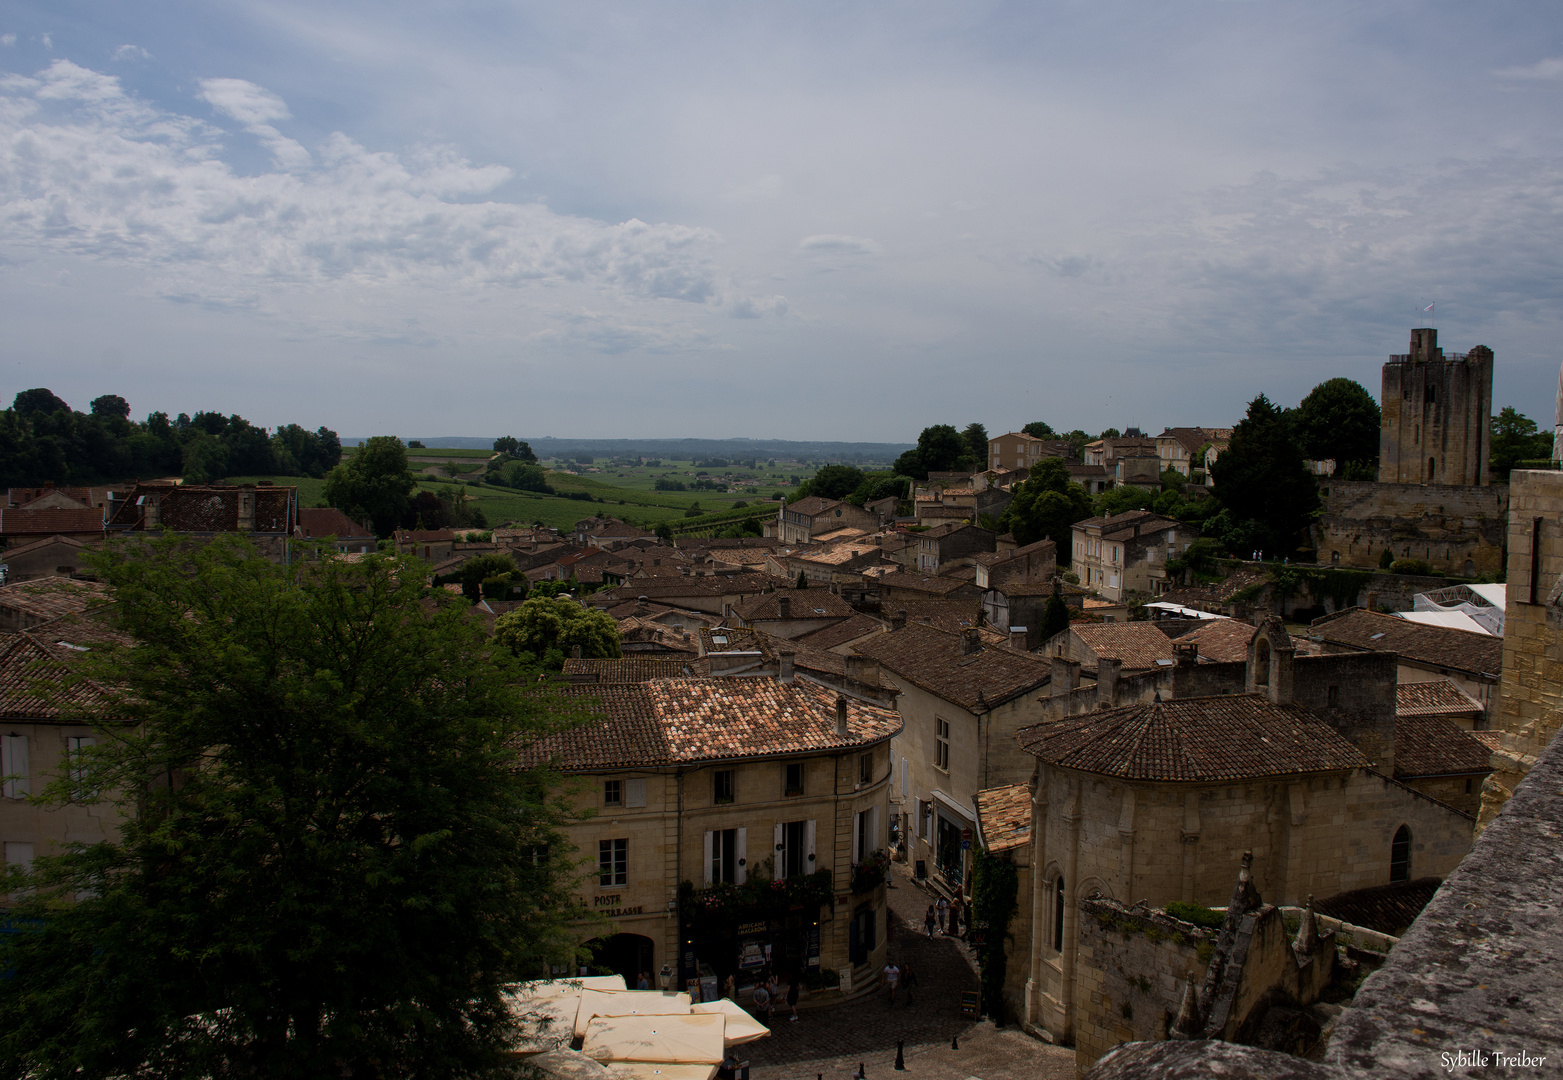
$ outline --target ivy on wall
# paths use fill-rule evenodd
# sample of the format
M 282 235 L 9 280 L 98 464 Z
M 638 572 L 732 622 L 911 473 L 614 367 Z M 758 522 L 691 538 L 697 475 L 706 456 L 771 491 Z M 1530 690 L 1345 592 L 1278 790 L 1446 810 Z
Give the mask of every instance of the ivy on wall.
M 983 941 L 977 952 L 979 968 L 982 1012 L 1000 1022 L 1004 1019 L 1003 991 L 1006 975 L 1006 943 L 1010 936 L 1008 928 L 1017 908 L 1018 888 L 1018 873 L 1014 863 L 993 856 L 985 849 L 977 849 L 975 858 L 972 903 L 974 927 L 985 930 Z

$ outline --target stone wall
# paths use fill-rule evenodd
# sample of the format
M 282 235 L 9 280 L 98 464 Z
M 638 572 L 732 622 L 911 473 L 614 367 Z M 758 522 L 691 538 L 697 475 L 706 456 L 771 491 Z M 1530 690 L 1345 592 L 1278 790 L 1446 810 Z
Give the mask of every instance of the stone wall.
M 1108 898 L 1082 900 L 1076 977 L 1076 1070 L 1084 1070 L 1120 1042 L 1165 1039 L 1189 980 L 1200 985 L 1214 949 L 1215 933 L 1175 919 L 1161 911 L 1138 907 L 1132 909 Z
M 1462 575 L 1490 575 L 1503 571 L 1509 492 L 1507 485 L 1471 486 L 1440 484 L 1391 484 L 1331 480 L 1321 487 L 1324 511 L 1311 530 L 1319 561 L 1352 567 L 1377 569 L 1383 551 L 1389 547 L 1393 558 L 1419 558 L 1430 562 L 1438 572 Z
M 1512 493 L 1502 678 L 1497 709 L 1489 711 L 1491 727 L 1502 732 L 1502 747 L 1492 757 L 1494 771 L 1484 783 L 1478 829 L 1488 824 L 1563 724 L 1563 471 L 1517 471 L 1511 474 Z

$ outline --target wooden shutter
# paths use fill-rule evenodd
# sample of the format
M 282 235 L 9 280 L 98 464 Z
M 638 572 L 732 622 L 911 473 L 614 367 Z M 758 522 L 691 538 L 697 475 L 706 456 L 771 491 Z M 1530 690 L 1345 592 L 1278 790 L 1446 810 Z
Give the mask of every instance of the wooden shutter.
M 647 804 L 647 781 L 643 778 L 629 779 L 624 782 L 624 805 L 631 808 L 638 807 L 644 808 Z
M 28 739 L 24 735 L 8 735 L 0 739 L 0 774 L 5 777 L 0 793 L 6 798 L 22 798 L 30 794 Z
M 805 874 L 812 873 L 817 869 L 815 855 L 816 833 L 815 821 L 811 819 L 805 823 L 804 838 L 804 852 L 803 870 Z
M 737 864 L 735 868 L 734 880 L 736 884 L 744 884 L 747 879 L 747 855 L 746 851 L 747 837 L 747 829 L 741 826 L 737 831 L 737 837 L 735 847 L 735 853 Z
M 716 840 L 717 834 L 707 829 L 704 834 L 704 881 L 707 886 L 712 885 L 715 880 L 714 865 L 716 857 L 716 849 L 715 844 L 720 842 Z
M 773 878 L 779 879 L 786 876 L 785 823 L 778 822 L 774 824 Z

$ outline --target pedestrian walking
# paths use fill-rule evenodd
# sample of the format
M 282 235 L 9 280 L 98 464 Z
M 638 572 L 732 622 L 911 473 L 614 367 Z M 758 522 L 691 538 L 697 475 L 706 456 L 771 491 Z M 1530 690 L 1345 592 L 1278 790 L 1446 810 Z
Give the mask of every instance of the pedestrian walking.
M 962 920 L 967 914 L 965 905 L 958 893 L 950 905 L 951 936 L 962 937 Z
M 893 960 L 888 960 L 883 970 L 883 974 L 887 989 L 888 1001 L 893 1006 L 900 979 L 901 972 Z
M 910 962 L 903 962 L 901 969 L 901 984 L 904 989 L 908 1006 L 914 1005 L 914 992 L 918 985 L 916 972 Z
M 800 990 L 800 978 L 795 972 L 791 977 L 786 997 L 786 1003 L 790 1008 L 792 1014 L 789 1020 L 796 1022 L 799 1018 L 797 1006 Z
M 938 927 L 941 934 L 947 933 L 947 919 L 949 911 L 949 902 L 942 894 L 938 899 L 936 904 Z
M 924 922 L 927 935 L 930 939 L 933 938 L 937 921 L 936 909 L 934 904 L 930 904 L 927 909 L 925 916 Z

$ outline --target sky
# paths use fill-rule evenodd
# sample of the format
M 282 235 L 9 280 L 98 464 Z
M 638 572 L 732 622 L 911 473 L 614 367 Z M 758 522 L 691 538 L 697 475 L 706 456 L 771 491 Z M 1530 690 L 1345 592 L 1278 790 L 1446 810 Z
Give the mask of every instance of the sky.
M 1495 349 L 1495 407 L 1512 404 L 1549 428 L 1563 350 L 1563 6 L 1545 3 L 1266 2 L 652 3 L 10 0 L 0 13 L 0 398 L 44 385 L 81 410 L 99 393 L 122 394 L 136 414 L 214 409 L 265 424 L 326 425 L 346 436 L 754 437 L 912 441 L 926 424 L 983 422 L 994 435 L 1040 419 L 1060 430 L 1233 424 L 1257 393 L 1291 406 L 1321 380 L 1348 375 L 1378 394 L 1380 365 L 1421 325 L 1436 325 L 1446 350 Z

